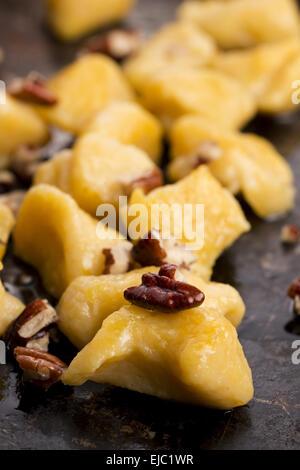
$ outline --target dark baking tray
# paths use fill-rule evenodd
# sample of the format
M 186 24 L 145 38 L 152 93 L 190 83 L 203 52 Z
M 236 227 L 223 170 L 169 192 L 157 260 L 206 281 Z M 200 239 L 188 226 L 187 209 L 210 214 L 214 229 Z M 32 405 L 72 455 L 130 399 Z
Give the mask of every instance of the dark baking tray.
M 239 330 L 239 335 L 254 375 L 255 397 L 248 406 L 228 412 L 214 411 L 163 401 L 147 396 L 109 386 L 90 383 L 74 389 L 58 385 L 46 394 L 29 386 L 23 386 L 12 362 L 0 367 L 0 449 L 138 449 L 178 451 L 208 449 L 300 449 L 300 367 L 291 363 L 292 343 L 300 332 L 300 324 L 294 321 L 286 294 L 290 281 L 300 273 L 300 246 L 286 251 L 280 242 L 280 231 L 283 223 L 300 223 L 299 195 L 294 211 L 284 219 L 272 222 L 265 222 L 256 218 L 245 205 L 245 211 L 253 227 L 251 232 L 243 237 L 217 261 L 215 280 L 230 283 L 240 291 L 247 305 L 247 314 Z M 74 59 L 79 45 L 62 45 L 54 40 L 44 26 L 42 20 L 42 2 L 26 0 L 2 0 L 0 6 L 0 45 L 4 48 L 6 60 L 0 67 L 0 78 L 8 78 L 10 74 L 23 75 L 33 69 L 47 75 Z M 300 175 L 300 123 L 299 114 L 275 119 L 259 117 L 248 126 L 251 130 L 269 138 L 292 165 L 298 187 Z M 150 33 L 173 17 L 178 0 L 140 0 L 139 5 L 131 15 L 128 23 Z M 28 287 L 18 287 L 20 273 L 29 270 L 9 253 L 5 260 L 5 269 L 2 276 L 8 289 L 27 302 L 37 294 L 45 295 L 37 277 Z M 63 354 L 73 354 L 67 345 Z

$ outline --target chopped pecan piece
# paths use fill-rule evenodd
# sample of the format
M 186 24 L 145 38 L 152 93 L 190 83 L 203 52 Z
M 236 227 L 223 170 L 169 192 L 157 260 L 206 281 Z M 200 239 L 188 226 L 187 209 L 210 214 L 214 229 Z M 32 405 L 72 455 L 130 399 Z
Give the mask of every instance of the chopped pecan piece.
M 161 276 L 165 276 L 175 280 L 178 281 L 185 282 L 185 278 L 183 274 L 179 271 L 178 266 L 177 266 L 173 264 L 165 264 L 161 266 L 161 267 L 158 274 Z
M 300 296 L 300 277 L 296 279 L 295 279 L 290 286 L 288 290 L 287 294 L 291 299 L 295 299 L 296 296 Z
M 40 148 L 28 145 L 20 145 L 14 153 L 11 158 L 11 165 L 12 169 L 21 181 L 28 184 L 31 183 L 33 177 L 37 169 L 40 162 Z
M 196 261 L 194 254 L 184 245 L 179 243 L 176 239 L 172 238 L 168 239 L 162 239 L 158 230 L 152 229 L 142 238 L 141 238 L 133 248 L 132 255 L 134 260 L 143 266 L 160 266 L 164 264 L 174 264 L 180 267 L 188 268 L 190 264 Z
M 139 31 L 135 29 L 117 29 L 109 31 L 105 34 L 99 35 L 92 38 L 84 44 L 81 53 L 101 53 L 109 56 L 116 60 L 124 60 L 136 52 L 140 45 L 141 41 L 141 36 Z
M 24 347 L 19 346 L 14 349 L 14 356 L 20 367 L 24 372 L 24 380 L 30 382 L 47 390 L 50 386 L 59 381 L 61 376 L 68 366 L 58 358 L 48 353 Z
M 222 156 L 222 149 L 218 145 L 213 142 L 209 141 L 204 141 L 196 150 L 187 155 L 182 155 L 173 160 L 169 167 L 169 175 L 172 180 L 175 173 L 176 179 L 185 177 L 193 170 L 202 165 L 211 163 L 216 160 Z
M 282 227 L 281 236 L 281 242 L 285 244 L 293 244 L 297 243 L 300 239 L 300 229 L 298 226 L 294 225 L 286 225 Z
M 0 193 L 5 193 L 9 191 L 15 187 L 16 183 L 16 179 L 15 175 L 11 172 L 6 170 L 2 170 L 1 172 L 0 170 Z
M 14 79 L 9 88 L 8 91 L 14 97 L 26 102 L 43 105 L 52 106 L 56 104 L 58 100 L 54 94 L 47 88 L 47 84 L 45 79 L 38 74 L 32 71 L 27 77 L 23 78 L 18 78 Z
M 0 196 L 0 203 L 6 205 L 11 209 L 15 216 L 17 216 L 20 208 L 23 202 L 26 192 L 27 191 L 21 190 L 17 190 L 1 195 Z
M 129 241 L 125 241 L 118 244 L 111 248 L 103 249 L 103 253 L 105 257 L 105 265 L 104 274 L 122 274 L 127 272 L 132 269 L 133 265 L 131 254 L 132 249 L 132 245 Z
M 296 295 L 294 299 L 294 303 L 293 307 L 294 313 L 298 316 L 300 316 L 300 295 Z
M 17 346 L 27 346 L 37 344 L 39 349 L 48 345 L 47 338 L 47 329 L 57 321 L 58 317 L 55 309 L 49 304 L 47 300 L 38 299 L 36 299 L 27 306 L 23 312 L 9 328 L 5 334 L 4 339 L 9 349 L 13 349 Z
M 124 193 L 129 195 L 137 188 L 141 188 L 146 195 L 152 190 L 163 185 L 163 178 L 162 171 L 158 168 L 154 168 L 145 172 L 144 174 L 133 180 L 123 180 L 124 188 Z
M 220 147 L 215 143 L 211 141 L 205 141 L 201 143 L 201 144 L 195 151 L 192 155 L 194 158 L 194 164 L 193 168 L 197 168 L 199 166 L 203 164 L 208 164 L 218 159 L 222 156 L 222 151 Z
M 160 274 L 154 274 L 150 273 L 142 275 L 142 285 L 131 287 L 125 290 L 124 295 L 125 299 L 135 305 L 152 310 L 157 310 L 168 313 L 179 311 L 196 307 L 202 304 L 205 298 L 205 294 L 197 288 L 184 282 L 177 281 L 170 276 L 174 275 L 173 267 L 169 269 L 165 267 L 161 272 L 169 274 L 169 276 L 165 276 Z

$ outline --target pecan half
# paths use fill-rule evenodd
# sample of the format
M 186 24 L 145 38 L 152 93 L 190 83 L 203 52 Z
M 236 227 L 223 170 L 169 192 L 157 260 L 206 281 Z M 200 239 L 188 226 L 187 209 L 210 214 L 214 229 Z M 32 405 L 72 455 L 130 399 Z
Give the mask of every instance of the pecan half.
M 11 209 L 15 216 L 17 216 L 20 208 L 23 202 L 26 192 L 27 191 L 21 190 L 16 190 L 11 192 L 0 195 L 0 203 L 1 203 L 7 206 Z
M 158 230 L 152 229 L 142 238 L 141 238 L 133 248 L 132 255 L 134 260 L 143 266 L 160 266 L 164 264 L 174 264 L 180 267 L 188 268 L 192 263 L 196 261 L 196 257 L 184 244 L 180 244 L 175 238 L 166 239 L 162 239 Z
M 109 31 L 105 34 L 99 35 L 92 38 L 84 44 L 81 53 L 101 53 L 109 56 L 116 60 L 124 60 L 136 52 L 140 45 L 141 41 L 141 36 L 139 31 L 135 29 L 117 29 Z
M 127 272 L 133 268 L 133 263 L 131 253 L 132 249 L 132 245 L 129 241 L 124 241 L 110 248 L 104 249 L 102 251 L 105 257 L 105 268 L 103 272 L 105 274 L 122 274 Z
M 9 93 L 16 98 L 26 102 L 43 105 L 52 106 L 56 104 L 58 100 L 56 96 L 47 88 L 47 83 L 45 79 L 35 72 L 31 72 L 27 77 L 23 78 L 17 78 L 13 80 L 8 90 Z
M 148 273 L 142 276 L 142 285 L 131 287 L 125 290 L 124 295 L 125 299 L 135 305 L 151 310 L 158 310 L 166 313 L 170 313 L 196 307 L 202 304 L 205 298 L 204 293 L 197 288 L 184 282 L 177 281 L 170 277 L 159 274 Z M 173 269 L 169 270 L 164 266 L 163 273 L 168 273 L 172 276 L 174 273 Z
M 36 299 L 27 306 L 23 312 L 9 328 L 6 333 L 4 339 L 9 349 L 14 349 L 17 345 L 29 347 L 29 343 L 33 348 L 33 344 L 38 344 L 38 349 L 42 349 L 44 347 L 48 347 L 49 337 L 47 343 L 47 329 L 59 319 L 55 309 L 49 304 L 47 300 Z
M 68 366 L 57 357 L 47 353 L 33 349 L 32 349 L 19 346 L 14 349 L 14 356 L 20 367 L 24 372 L 24 380 L 30 382 L 47 390 L 50 386 L 59 381 L 61 376 Z
M 141 188 L 146 195 L 152 190 L 163 185 L 163 176 L 162 171 L 158 168 L 154 168 L 147 171 L 143 174 L 135 179 L 131 180 L 123 180 L 124 190 L 125 194 L 129 195 L 137 188 Z
M 293 244 L 297 243 L 300 239 L 300 229 L 298 226 L 294 225 L 286 225 L 282 227 L 281 236 L 281 242 L 285 244 Z
M 11 171 L 3 170 L 1 171 L 0 172 L 0 193 L 5 193 L 9 191 L 15 187 L 16 185 L 16 178 L 14 174 Z

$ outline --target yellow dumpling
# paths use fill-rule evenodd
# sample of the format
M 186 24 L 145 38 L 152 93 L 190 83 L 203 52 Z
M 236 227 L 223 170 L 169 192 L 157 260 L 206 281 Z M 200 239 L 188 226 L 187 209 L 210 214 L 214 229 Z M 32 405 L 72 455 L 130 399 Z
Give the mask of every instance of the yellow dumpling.
M 186 116 L 177 121 L 172 130 L 171 137 L 173 160 L 168 169 L 169 178 L 175 181 L 185 176 L 197 166 L 198 159 L 205 161 L 207 151 L 208 163 L 209 161 L 210 146 L 216 154 L 217 158 L 213 159 L 209 165 L 210 170 L 218 180 L 234 194 L 241 192 L 248 203 L 260 217 L 273 217 L 284 213 L 291 209 L 294 203 L 295 189 L 293 183 L 293 174 L 288 164 L 270 143 L 263 138 L 252 134 L 247 134 L 226 130 L 198 116 Z
M 194 23 L 212 36 L 222 48 L 232 48 L 249 47 L 264 42 L 270 42 L 279 40 L 294 36 L 299 36 L 299 13 L 295 0 L 238 0 L 226 2 L 212 1 L 207 2 L 193 1 L 183 2 L 179 9 L 178 14 L 179 18 Z
M 36 106 L 36 108 L 43 118 L 49 122 L 75 134 L 80 133 L 94 115 L 105 107 L 114 100 L 129 101 L 134 99 L 134 95 L 129 85 L 120 68 L 114 61 L 107 57 L 99 54 L 88 54 L 79 59 L 59 72 L 47 82 L 47 87 L 56 97 L 58 101 L 56 105 L 52 106 Z
M 266 91 L 259 104 L 260 111 L 271 114 L 295 111 L 299 111 L 300 97 L 300 52 L 298 52 L 292 60 L 288 62 L 285 66 L 281 68 L 279 72 Z
M 166 69 L 175 65 L 182 68 L 191 67 L 200 67 L 208 62 L 216 54 L 216 47 L 212 38 L 195 26 L 191 24 L 183 22 L 175 22 L 165 26 L 155 33 L 140 49 L 133 57 L 128 60 L 124 67 L 125 73 L 134 88 L 139 91 L 143 89 L 145 85 L 152 77 L 155 72 Z
M 38 270 L 42 278 L 45 287 L 54 297 L 59 297 L 73 279 L 83 275 L 97 275 L 103 272 L 105 265 L 105 258 L 102 252 L 103 248 L 109 248 L 117 244 L 122 243 L 123 237 L 112 229 L 108 229 L 102 224 L 80 209 L 71 197 L 54 187 L 47 185 L 39 185 L 32 188 L 27 194 L 20 210 L 14 234 L 14 248 L 15 254 Z
M 22 103 L 6 94 L 6 104 L 0 104 L 0 168 L 6 167 L 9 163 L 9 156 L 20 145 L 24 144 L 39 145 L 45 142 L 48 137 L 48 132 L 47 127 L 39 116 L 26 104 Z
M 48 22 L 57 36 L 66 41 L 75 40 L 80 37 L 99 27 L 121 20 L 130 10 L 136 2 L 135 0 L 52 0 L 47 0 L 47 16 Z
M 160 160 L 162 152 L 162 143 L 163 131 L 160 122 L 146 110 L 136 103 L 130 102 L 114 102 L 94 117 L 88 125 L 83 130 L 84 133 L 95 132 L 104 137 L 112 138 L 124 144 L 133 145 L 139 148 L 149 155 L 156 163 Z
M 162 209 L 162 213 L 170 216 L 169 236 L 174 236 L 180 243 L 185 244 L 188 251 L 192 248 L 191 252 L 195 257 L 195 261 L 189 268 L 206 280 L 210 278 L 213 266 L 219 255 L 228 247 L 243 233 L 248 231 L 250 227 L 238 203 L 230 193 L 220 185 L 218 181 L 214 178 L 206 166 L 201 166 L 177 183 L 152 190 L 147 196 L 140 189 L 136 189 L 131 196 L 128 210 L 129 218 L 128 230 L 131 235 L 138 222 L 140 228 L 141 236 L 143 236 L 152 228 L 162 231 L 161 235 L 164 239 L 165 226 L 160 212 L 155 209 Z M 202 224 L 201 216 L 197 217 L 197 207 L 202 204 L 204 209 L 204 224 Z M 181 213 L 178 217 L 178 207 L 184 211 L 184 206 L 193 215 L 189 217 Z M 134 221 L 131 215 L 137 209 L 137 214 Z M 182 226 L 184 230 L 179 229 L 179 222 L 183 222 Z M 202 243 L 198 236 L 203 233 Z
M 15 223 L 15 218 L 11 210 L 6 206 L 0 203 L 0 263 L 3 258 L 6 250 L 7 243 L 9 239 L 10 235 Z
M 71 190 L 70 185 L 70 178 L 72 155 L 73 155 L 72 150 L 68 149 L 60 152 L 49 160 L 44 162 L 39 165 L 37 170 L 34 176 L 34 185 L 43 184 L 48 184 L 54 186 L 67 193 L 70 193 Z
M 95 216 L 97 208 L 100 204 L 109 203 L 118 206 L 118 197 L 124 195 L 130 195 L 133 188 L 139 186 L 138 181 L 141 180 L 141 186 L 144 182 L 144 179 L 151 178 L 153 172 L 158 175 L 159 179 L 157 186 L 161 185 L 160 175 L 160 171 L 153 162 L 143 151 L 132 146 L 121 144 L 115 140 L 103 137 L 94 132 L 83 136 L 79 139 L 74 147 L 71 172 L 71 193 L 80 206 L 85 210 Z
M 4 334 L 11 323 L 16 320 L 17 317 L 21 314 L 25 307 L 21 301 L 15 297 L 6 292 L 3 285 L 0 280 L 0 337 Z
M 251 373 L 238 339 L 236 330 L 230 322 L 220 314 L 208 311 L 203 307 L 171 314 L 150 311 L 129 305 L 122 308 L 108 317 L 103 323 L 102 327 L 91 342 L 80 351 L 62 377 L 62 381 L 69 385 L 80 385 L 89 380 L 100 383 L 104 382 L 162 398 L 222 409 L 228 409 L 246 404 L 250 401 L 253 395 L 253 389 Z
M 146 108 L 147 108 L 161 119 L 166 128 L 169 128 L 175 120 L 183 115 L 194 113 L 201 114 L 203 117 L 212 119 L 219 124 L 227 128 L 237 128 L 241 127 L 249 120 L 253 117 L 256 111 L 255 101 L 246 88 L 234 79 L 218 71 L 207 69 L 196 70 L 191 68 L 174 67 L 156 74 L 147 82 L 142 93 L 142 101 Z
M 280 76 L 280 69 L 291 60 L 296 54 L 300 55 L 300 41 L 295 38 L 286 40 L 267 44 L 261 44 L 253 48 L 242 50 L 231 51 L 218 54 L 212 62 L 213 67 L 235 78 L 243 84 L 257 99 L 261 98 L 269 87 L 272 86 L 272 82 L 276 76 Z
M 86 276 L 75 279 L 64 292 L 57 307 L 57 311 L 59 315 L 59 328 L 79 350 L 91 341 L 101 327 L 103 322 L 108 316 L 128 303 L 123 296 L 126 288 L 141 284 L 142 275 L 149 272 L 156 273 L 159 268 L 152 267 L 140 268 L 125 274 L 118 275 Z M 244 303 L 236 290 L 228 285 L 211 282 L 207 283 L 194 274 L 186 270 L 181 271 L 187 283 L 197 287 L 205 293 L 205 309 L 223 315 L 236 327 L 241 323 L 245 310 Z

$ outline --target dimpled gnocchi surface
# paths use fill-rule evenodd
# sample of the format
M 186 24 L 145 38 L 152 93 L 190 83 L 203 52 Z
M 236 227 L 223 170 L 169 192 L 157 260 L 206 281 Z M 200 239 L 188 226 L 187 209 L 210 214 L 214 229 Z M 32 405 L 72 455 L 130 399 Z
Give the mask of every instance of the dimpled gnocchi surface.
M 217 0 L 212 0 L 208 2 L 193 1 L 183 2 L 179 9 L 178 14 L 180 19 L 192 22 L 213 36 L 220 46 L 224 48 L 232 48 L 247 47 L 264 42 L 271 42 L 293 36 L 299 36 L 299 15 L 296 2 L 295 0 L 238 0 L 225 2 L 221 2 Z
M 204 117 L 212 119 L 221 125 L 228 128 L 237 128 L 241 127 L 254 116 L 256 109 L 254 100 L 245 88 L 236 80 L 220 72 L 204 68 L 199 70 L 174 66 L 156 74 L 152 78 L 144 87 L 141 98 L 144 105 L 161 119 L 166 128 L 169 128 L 176 119 L 186 114 L 195 113 L 201 114 Z
M 292 172 L 287 163 L 267 140 L 253 134 L 244 134 L 223 129 L 209 121 L 197 116 L 186 116 L 177 121 L 171 133 L 172 151 L 173 161 L 169 167 L 169 175 L 173 180 L 177 180 L 184 176 L 181 171 L 188 171 L 188 163 L 189 155 L 197 154 L 197 149 L 201 149 L 201 143 L 212 142 L 220 148 L 220 157 L 209 164 L 209 168 L 217 179 L 233 193 L 241 192 L 246 200 L 258 215 L 262 217 L 271 217 L 285 213 L 293 207 L 295 192 Z
M 124 297 L 124 291 L 129 287 L 141 284 L 142 274 L 150 272 L 157 272 L 159 268 L 151 267 L 141 268 L 125 274 L 119 275 L 86 276 L 75 279 L 66 290 L 61 298 L 57 308 L 59 316 L 59 327 L 72 343 L 80 349 L 86 345 L 94 336 L 100 328 L 104 320 L 112 313 L 128 303 Z M 244 303 L 236 290 L 229 285 L 216 283 L 207 283 L 199 277 L 188 271 L 183 270 L 182 274 L 188 283 L 197 287 L 205 293 L 205 308 L 213 312 L 217 312 L 226 317 L 236 327 L 241 323 L 245 310 Z
M 139 148 L 149 155 L 157 164 L 160 160 L 162 152 L 162 143 L 163 131 L 160 122 L 146 110 L 136 103 L 130 102 L 114 102 L 93 118 L 84 130 L 84 133 L 95 132 L 104 137 L 112 138 L 122 143 L 135 146 Z
M 3 285 L 0 280 L 0 337 L 3 335 L 9 326 L 21 313 L 25 307 L 21 301 L 15 297 L 6 292 Z
M 81 36 L 98 27 L 120 20 L 126 15 L 136 2 L 135 0 L 83 0 L 47 0 L 48 14 L 48 22 L 57 36 L 64 40 L 74 40 Z
M 31 107 L 18 101 L 7 94 L 6 97 L 6 103 L 0 105 L 0 168 L 8 165 L 10 160 L 9 156 L 15 151 L 20 144 L 27 144 L 38 145 L 44 143 L 48 136 L 47 127 L 40 117 L 31 109 Z
M 194 204 L 203 204 L 205 216 L 204 231 L 204 243 L 201 249 L 194 252 L 198 261 L 191 265 L 191 269 L 197 273 L 206 280 L 210 278 L 214 263 L 223 250 L 230 246 L 241 234 L 248 231 L 250 227 L 238 203 L 230 193 L 219 184 L 205 165 L 195 170 L 188 176 L 175 184 L 155 189 L 145 196 L 142 190 L 138 189 L 133 192 L 130 200 L 129 211 L 131 205 L 142 204 L 147 208 L 147 212 L 142 211 L 138 216 L 141 223 L 142 237 L 151 228 L 161 229 L 161 220 L 156 217 L 154 210 L 152 216 L 152 205 L 163 204 L 172 209 L 172 204 Z M 170 234 L 174 234 L 176 230 L 176 217 L 171 217 Z M 182 242 L 187 244 L 195 242 L 195 239 L 189 239 L 183 234 Z M 198 226 L 193 228 L 199 233 L 202 228 Z M 193 224 L 197 224 L 194 219 Z
M 6 246 L 10 236 L 12 230 L 15 223 L 15 218 L 11 210 L 6 206 L 0 203 L 0 263 L 4 256 L 6 250 Z
M 138 53 L 128 60 L 124 68 L 125 73 L 131 83 L 138 91 L 142 91 L 146 84 L 153 75 L 153 73 L 175 65 L 182 68 L 189 67 L 200 67 L 212 59 L 216 52 L 216 46 L 213 39 L 208 35 L 192 24 L 181 22 L 176 22 L 165 26 L 157 32 L 139 49 Z
M 108 57 L 97 54 L 89 54 L 76 60 L 75 62 L 63 69 L 48 81 L 47 86 L 58 99 L 58 103 L 51 107 L 35 106 L 40 114 L 46 121 L 73 133 L 80 133 L 94 115 L 105 107 L 114 100 L 129 101 L 134 99 L 134 95 L 130 87 L 119 66 Z
M 20 210 L 14 234 L 14 251 L 23 260 L 33 266 L 39 271 L 46 289 L 55 297 L 59 297 L 71 281 L 80 275 L 102 274 L 104 267 L 104 256 L 102 252 L 102 248 L 109 248 L 120 242 L 114 230 L 106 228 L 80 209 L 70 196 L 51 186 L 45 185 L 39 185 L 32 188 L 28 193 Z
M 103 323 L 102 327 L 91 342 L 76 356 L 62 378 L 63 382 L 70 385 L 79 385 L 89 380 L 101 383 L 108 383 L 167 399 L 192 403 L 204 406 L 227 409 L 245 404 L 253 397 L 253 390 L 251 373 L 238 339 L 236 330 L 228 320 L 218 313 L 206 311 L 205 306 L 171 315 L 155 312 L 132 306 L 126 306 L 109 316 Z

